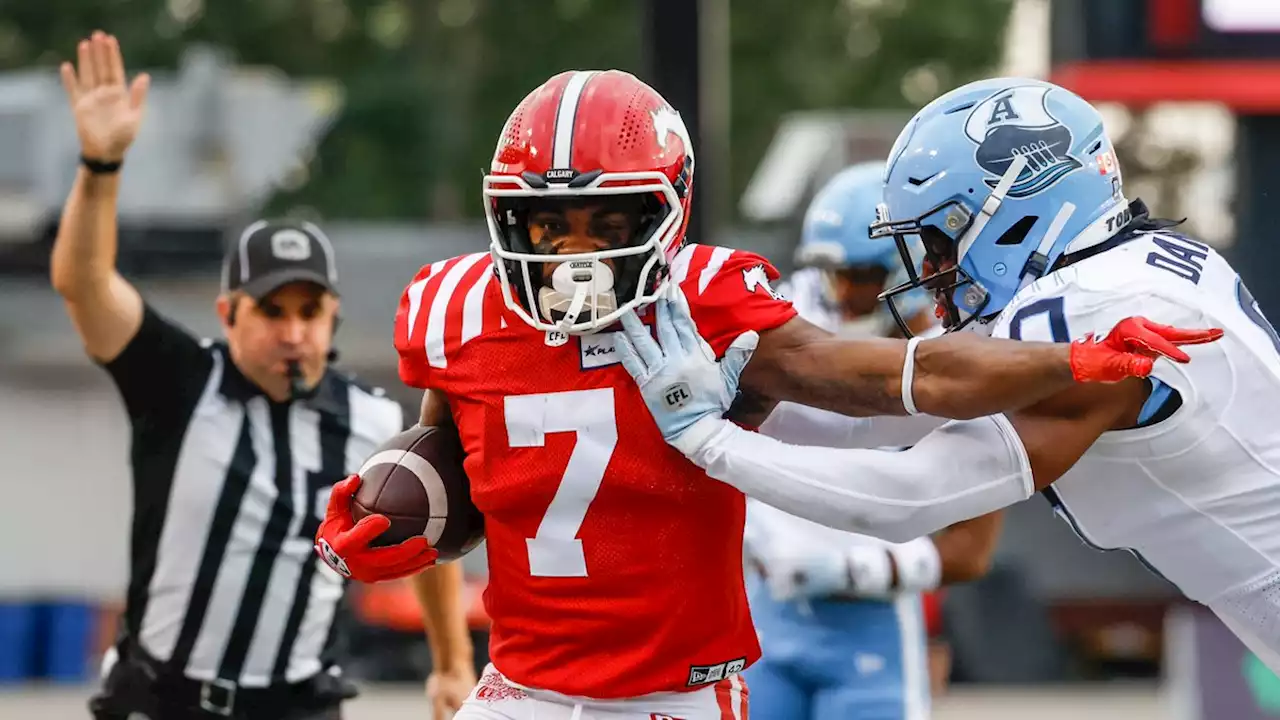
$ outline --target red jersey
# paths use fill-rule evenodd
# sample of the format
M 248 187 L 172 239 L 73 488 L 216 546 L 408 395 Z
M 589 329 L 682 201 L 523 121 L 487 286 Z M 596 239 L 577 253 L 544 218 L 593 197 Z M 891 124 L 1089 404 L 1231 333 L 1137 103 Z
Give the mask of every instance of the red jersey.
M 612 346 L 618 330 L 578 336 L 534 330 L 505 307 L 489 253 L 476 253 L 425 266 L 401 298 L 395 328 L 401 378 L 411 386 L 443 391 L 464 444 L 473 503 L 484 513 L 490 577 L 483 601 L 491 622 L 491 660 L 501 673 L 520 685 L 571 695 L 606 699 L 694 689 L 718 681 L 756 661 L 760 653 L 744 590 L 742 550 L 745 498 L 738 490 L 712 479 L 664 441 L 631 377 L 619 364 Z M 671 268 L 673 282 L 680 282 L 699 330 L 719 356 L 741 332 L 777 328 L 797 313 L 768 286 L 779 273 L 761 256 L 726 248 L 692 245 L 679 252 Z

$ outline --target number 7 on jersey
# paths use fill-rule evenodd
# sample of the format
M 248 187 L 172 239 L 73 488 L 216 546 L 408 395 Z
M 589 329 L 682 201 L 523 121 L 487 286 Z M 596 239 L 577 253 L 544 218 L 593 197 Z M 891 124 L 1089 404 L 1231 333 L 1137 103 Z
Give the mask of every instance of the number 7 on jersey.
M 587 571 L 582 542 L 577 536 L 589 507 L 598 492 L 608 464 L 617 443 L 613 388 L 596 389 L 505 397 L 504 402 L 505 423 L 510 447 L 544 447 L 547 433 L 575 432 L 576 440 L 560 482 L 534 537 L 526 539 L 531 575 L 541 577 L 587 577 Z

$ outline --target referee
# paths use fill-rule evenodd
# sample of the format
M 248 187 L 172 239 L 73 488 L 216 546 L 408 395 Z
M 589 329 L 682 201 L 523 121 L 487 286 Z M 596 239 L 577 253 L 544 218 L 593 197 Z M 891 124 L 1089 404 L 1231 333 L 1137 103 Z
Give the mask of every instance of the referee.
M 82 161 L 64 211 L 52 254 L 52 279 L 91 358 L 105 368 L 120 391 L 131 422 L 134 513 L 126 607 L 119 641 L 105 660 L 103 688 L 89 703 L 95 720 L 219 718 L 270 718 L 274 720 L 336 720 L 343 700 L 355 695 L 328 655 L 343 581 L 315 557 L 312 546 L 332 484 L 357 470 L 360 461 L 403 427 L 400 405 L 328 368 L 339 307 L 333 251 L 326 237 L 314 225 L 255 223 L 228 252 L 217 307 L 226 341 L 204 343 L 157 313 L 115 269 L 120 164 L 140 125 L 149 79 L 141 75 L 128 87 L 116 38 L 98 32 L 78 46 L 78 68 L 66 63 L 60 68 L 81 143 Z

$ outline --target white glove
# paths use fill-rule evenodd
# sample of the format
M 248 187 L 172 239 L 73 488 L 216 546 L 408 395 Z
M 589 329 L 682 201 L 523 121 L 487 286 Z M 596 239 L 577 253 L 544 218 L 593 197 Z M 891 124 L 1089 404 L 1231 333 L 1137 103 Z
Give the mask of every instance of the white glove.
M 739 376 L 749 360 L 758 342 L 758 333 L 749 330 L 735 338 L 722 360 L 717 361 L 714 352 L 698 333 L 683 293 L 676 289 L 674 299 L 659 298 L 654 304 L 656 318 L 657 342 L 632 310 L 621 317 L 624 332 L 616 346 L 621 363 L 636 381 L 647 406 L 666 441 L 686 455 L 692 455 L 718 429 L 726 423 L 722 418 L 737 394 Z
M 850 572 L 848 562 L 842 553 L 822 552 L 810 552 L 796 553 L 775 553 L 763 563 L 765 581 L 773 599 L 778 602 L 788 602 L 803 598 L 813 598 L 847 590 L 850 584 Z
M 774 599 L 780 602 L 841 593 L 864 598 L 884 600 L 893 597 L 892 582 L 895 562 L 887 548 L 875 545 L 859 545 L 835 552 L 825 548 L 799 548 L 776 551 L 763 562 L 766 582 Z

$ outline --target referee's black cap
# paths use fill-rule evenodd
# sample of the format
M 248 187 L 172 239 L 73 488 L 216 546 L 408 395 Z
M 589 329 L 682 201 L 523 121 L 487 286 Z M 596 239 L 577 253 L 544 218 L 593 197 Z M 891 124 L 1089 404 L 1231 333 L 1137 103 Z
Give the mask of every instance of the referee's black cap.
M 302 281 L 314 283 L 337 296 L 337 270 L 331 242 L 317 226 L 308 222 L 263 220 L 249 225 L 228 252 L 223 265 L 222 292 L 241 291 L 259 301 L 284 285 Z

